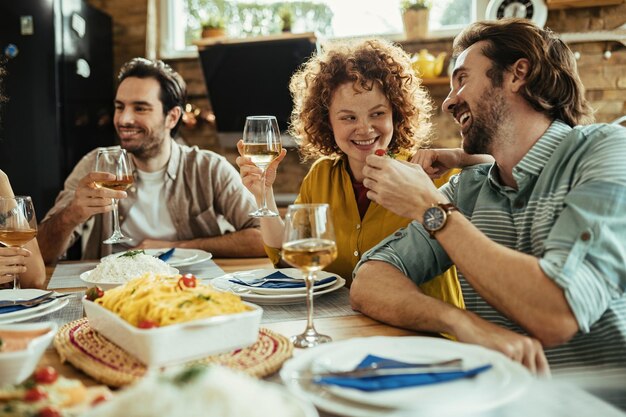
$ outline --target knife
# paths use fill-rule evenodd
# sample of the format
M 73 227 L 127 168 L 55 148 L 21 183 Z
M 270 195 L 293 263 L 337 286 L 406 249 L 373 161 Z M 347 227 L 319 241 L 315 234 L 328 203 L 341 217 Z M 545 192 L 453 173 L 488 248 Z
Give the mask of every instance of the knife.
M 345 371 L 314 372 L 308 371 L 301 372 L 294 376 L 298 379 L 304 379 L 319 380 L 323 378 L 354 378 L 377 377 L 383 376 L 406 375 L 425 374 L 438 373 L 463 372 L 466 370 L 461 366 L 440 366 L 436 367 L 414 367 L 392 368 L 382 368 L 374 369 L 368 368 Z

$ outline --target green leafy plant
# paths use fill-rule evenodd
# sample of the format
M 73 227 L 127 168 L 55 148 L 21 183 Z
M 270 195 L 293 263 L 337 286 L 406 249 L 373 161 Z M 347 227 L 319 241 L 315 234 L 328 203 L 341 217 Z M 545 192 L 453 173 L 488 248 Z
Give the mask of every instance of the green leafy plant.
M 285 5 L 278 10 L 278 16 L 280 19 L 282 23 L 282 30 L 285 31 L 291 31 L 291 29 L 293 21 L 293 15 L 291 9 L 286 5 Z
M 429 0 L 403 0 L 401 4 L 401 9 L 403 13 L 409 10 L 417 10 L 430 9 L 431 5 L 431 1 Z
M 202 21 L 202 29 L 225 29 L 226 25 L 224 20 L 222 17 L 218 16 L 211 16 L 206 19 Z

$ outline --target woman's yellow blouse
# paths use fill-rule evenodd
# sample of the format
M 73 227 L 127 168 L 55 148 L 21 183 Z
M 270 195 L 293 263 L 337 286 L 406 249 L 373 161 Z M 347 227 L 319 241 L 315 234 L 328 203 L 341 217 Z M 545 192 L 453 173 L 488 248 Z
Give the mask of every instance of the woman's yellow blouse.
M 346 280 L 348 285 L 352 282 L 352 273 L 362 254 L 398 229 L 406 226 L 411 220 L 396 215 L 374 202 L 371 202 L 363 219 L 360 218 L 350 176 L 346 166 L 348 161 L 344 158 L 322 158 L 315 162 L 307 175 L 303 180 L 296 203 L 328 203 L 331 208 L 339 257 L 324 270 L 340 275 Z M 447 271 L 419 287 L 426 294 L 462 308 L 463 300 L 455 269 L 453 266 Z M 266 251 L 272 262 L 277 266 L 280 260 L 280 249 L 267 247 Z M 448 180 L 449 175 L 434 182 L 438 186 L 445 184 Z

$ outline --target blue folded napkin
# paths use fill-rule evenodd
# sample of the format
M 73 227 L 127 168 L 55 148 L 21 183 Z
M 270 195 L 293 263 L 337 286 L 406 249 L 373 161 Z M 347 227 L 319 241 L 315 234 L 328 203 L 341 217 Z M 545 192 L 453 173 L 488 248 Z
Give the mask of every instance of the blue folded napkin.
M 462 378 L 472 377 L 485 371 L 491 368 L 491 364 L 485 365 L 463 371 L 450 371 L 427 373 L 384 376 L 362 377 L 325 377 L 313 380 L 316 384 L 334 385 L 366 391 L 377 391 L 433 384 L 456 380 Z M 372 355 L 368 355 L 356 368 L 357 369 L 369 367 L 372 362 L 379 362 L 384 361 L 388 364 L 380 368 L 387 368 L 410 367 L 411 364 L 380 357 Z
M 278 279 L 289 279 L 294 281 L 270 281 L 266 282 L 261 285 L 250 285 L 258 280 L 257 279 L 246 282 L 240 279 L 235 278 L 233 279 L 229 279 L 230 282 L 235 283 L 239 285 L 257 288 L 283 289 L 290 288 L 298 288 L 305 287 L 306 285 L 304 280 L 294 279 L 286 275 L 279 271 L 277 271 L 263 278 L 267 280 Z M 336 276 L 332 276 L 315 282 L 314 286 L 336 281 L 337 277 Z
M 47 300 L 41 303 L 34 306 L 29 307 L 20 305 L 10 306 L 0 307 L 0 315 L 17 311 L 19 311 L 27 309 L 38 306 L 38 305 L 45 304 L 54 300 L 54 298 L 50 298 L 50 300 Z
M 159 259 L 165 262 L 166 261 L 170 259 L 173 255 L 175 250 L 175 248 L 171 248 L 165 252 L 159 255 L 158 254 L 158 259 Z

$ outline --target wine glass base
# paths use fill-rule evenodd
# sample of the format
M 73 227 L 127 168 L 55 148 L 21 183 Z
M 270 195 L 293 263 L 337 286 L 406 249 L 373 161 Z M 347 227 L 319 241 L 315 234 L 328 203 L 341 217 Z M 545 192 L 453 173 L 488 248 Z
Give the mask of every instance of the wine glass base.
M 275 217 L 279 216 L 279 214 L 269 209 L 265 208 L 259 208 L 259 209 L 253 212 L 249 213 L 249 216 L 257 218 L 262 217 Z
M 305 332 L 305 333 L 299 335 L 291 336 L 290 340 L 296 348 L 310 348 L 325 343 L 332 342 L 332 338 L 329 336 L 316 333 L 313 334 Z
M 110 244 L 127 243 L 131 243 L 132 239 L 123 235 L 115 235 L 115 234 L 103 241 L 103 244 Z

